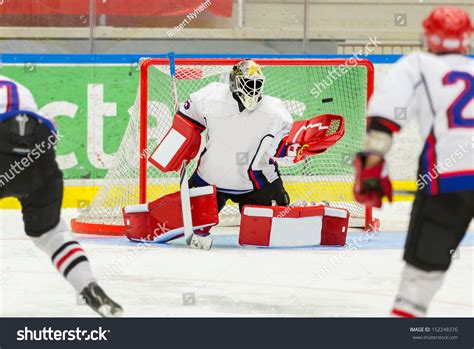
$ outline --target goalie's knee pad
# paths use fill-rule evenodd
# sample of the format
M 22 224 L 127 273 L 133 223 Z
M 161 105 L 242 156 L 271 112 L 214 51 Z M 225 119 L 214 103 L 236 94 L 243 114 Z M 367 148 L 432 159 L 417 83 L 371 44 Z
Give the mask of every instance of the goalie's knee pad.
M 140 205 L 135 205 L 127 206 L 123 209 L 123 213 L 125 228 L 125 234 L 130 240 L 137 241 L 143 241 L 166 242 L 181 237 L 184 233 L 180 192 L 170 194 L 166 195 L 152 202 Z M 191 209 L 193 225 L 193 229 L 196 234 L 209 234 L 209 228 L 219 223 L 215 186 L 208 186 L 204 187 L 190 188 Z
M 242 245 L 249 245 L 267 247 L 300 247 L 322 245 L 344 245 L 346 240 L 349 218 L 350 214 L 347 210 L 323 206 L 322 205 L 301 207 L 265 206 L 246 205 L 243 209 L 241 219 L 239 242 Z

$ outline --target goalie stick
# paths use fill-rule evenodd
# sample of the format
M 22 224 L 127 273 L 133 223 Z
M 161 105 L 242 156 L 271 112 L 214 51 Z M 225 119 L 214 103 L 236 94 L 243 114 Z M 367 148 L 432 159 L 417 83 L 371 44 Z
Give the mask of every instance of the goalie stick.
M 190 193 L 189 190 L 188 179 L 186 173 L 186 161 L 183 162 L 180 172 L 180 195 L 182 207 L 182 215 L 183 219 L 184 235 L 187 245 L 193 248 L 197 249 L 210 250 L 212 246 L 213 241 L 211 237 L 204 237 L 194 234 L 193 227 L 191 209 Z
M 190 197 L 188 181 L 186 170 L 187 161 L 183 161 L 180 172 L 180 194 L 182 211 L 184 234 L 186 244 L 192 248 L 199 249 L 210 250 L 213 242 L 212 238 L 208 237 L 202 237 L 194 234 L 193 228 Z M 174 53 L 170 51 L 169 55 L 170 73 L 172 81 L 172 85 L 175 113 L 178 109 L 179 105 L 176 82 L 176 72 L 174 60 Z

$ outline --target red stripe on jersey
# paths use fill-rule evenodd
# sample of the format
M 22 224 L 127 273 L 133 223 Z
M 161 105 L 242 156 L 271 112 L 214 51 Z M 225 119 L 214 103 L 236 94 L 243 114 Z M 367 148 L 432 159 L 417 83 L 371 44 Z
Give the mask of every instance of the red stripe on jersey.
M 84 250 L 82 248 L 78 247 L 73 249 L 72 249 L 57 262 L 56 267 L 59 270 L 66 260 L 70 257 L 78 252 L 84 252 Z
M 21 109 L 21 96 L 17 88 L 17 99 L 16 104 L 17 102 L 17 108 L 20 109 Z
M 395 316 L 405 318 L 416 318 L 416 316 L 415 315 L 408 312 L 404 311 L 394 308 L 393 308 L 391 313 Z
M 258 181 L 255 176 L 252 170 L 249 170 L 249 174 L 251 178 L 251 179 L 254 184 L 256 188 L 257 189 L 261 189 L 260 185 L 259 185 Z
M 440 177 L 446 177 L 457 176 L 470 175 L 474 175 L 474 170 L 459 170 L 461 171 L 456 171 L 445 173 L 440 174 Z
M 436 173 L 436 140 L 434 136 L 434 135 L 433 131 L 428 138 L 429 149 L 428 150 L 428 160 L 429 164 L 428 171 L 433 174 Z M 433 178 L 431 185 L 431 193 L 435 195 L 438 194 L 438 183 L 437 178 Z
M 12 95 L 11 86 L 9 85 L 5 85 L 7 92 L 7 104 L 6 111 L 8 112 L 12 111 L 13 102 L 12 101 Z
M 287 155 L 286 152 L 286 151 L 282 153 L 282 152 L 285 148 L 287 145 L 287 137 L 284 137 L 280 142 L 279 146 L 275 154 L 276 157 L 285 157 Z

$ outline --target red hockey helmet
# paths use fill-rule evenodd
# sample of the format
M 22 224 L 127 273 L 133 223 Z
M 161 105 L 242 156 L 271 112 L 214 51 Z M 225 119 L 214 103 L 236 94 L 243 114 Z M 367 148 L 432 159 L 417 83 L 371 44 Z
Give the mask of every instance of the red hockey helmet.
M 473 28 L 468 13 L 463 9 L 451 7 L 439 7 L 434 9 L 423 23 L 425 40 L 426 40 L 429 50 L 434 53 L 444 53 L 448 52 L 467 53 L 470 43 L 470 39 Z

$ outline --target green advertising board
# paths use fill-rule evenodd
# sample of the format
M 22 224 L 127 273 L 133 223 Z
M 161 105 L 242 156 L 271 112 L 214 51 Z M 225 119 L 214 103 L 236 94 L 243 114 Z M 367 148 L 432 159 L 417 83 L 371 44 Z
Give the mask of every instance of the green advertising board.
M 118 148 L 129 119 L 128 109 L 134 104 L 139 78 L 139 71 L 132 65 L 40 65 L 28 64 L 26 65 L 4 65 L 0 71 L 0 75 L 16 80 L 30 89 L 35 98 L 41 113 L 54 117 L 60 133 L 60 139 L 57 149 L 60 166 L 64 172 L 65 179 L 80 179 L 103 178 L 110 165 L 111 158 Z

